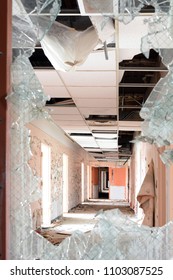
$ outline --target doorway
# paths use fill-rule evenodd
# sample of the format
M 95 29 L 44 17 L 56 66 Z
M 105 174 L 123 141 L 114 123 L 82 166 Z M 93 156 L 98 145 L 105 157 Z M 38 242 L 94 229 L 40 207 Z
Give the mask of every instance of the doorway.
M 63 213 L 67 213 L 68 211 L 68 156 L 65 154 L 63 154 Z
M 82 162 L 81 165 L 81 200 L 83 203 L 85 198 L 84 189 L 85 185 L 84 182 L 85 178 L 84 177 L 84 162 Z
M 42 182 L 42 227 L 49 227 L 51 223 L 51 149 L 48 145 L 41 143 L 41 148 L 42 158 L 41 162 Z

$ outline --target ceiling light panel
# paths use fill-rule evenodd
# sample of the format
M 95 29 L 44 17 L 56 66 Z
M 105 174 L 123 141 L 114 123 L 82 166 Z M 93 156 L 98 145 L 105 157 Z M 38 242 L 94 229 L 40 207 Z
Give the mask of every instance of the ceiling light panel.
M 98 148 L 98 145 L 95 140 L 94 137 L 90 136 L 71 136 L 71 138 L 81 146 L 84 147 L 89 147 Z
M 68 125 L 70 126 L 64 126 L 62 127 L 65 132 L 69 134 L 74 133 L 89 133 L 90 131 L 87 126 L 74 126 Z
M 101 149 L 99 148 L 94 148 L 90 147 L 92 148 L 85 148 L 86 151 L 91 152 L 101 152 Z
M 109 149 L 112 148 L 118 148 L 118 143 L 117 139 L 111 140 L 110 138 L 109 140 L 103 139 L 96 139 L 96 143 L 97 142 L 99 147 L 102 149 L 109 148 Z
M 117 133 L 108 133 L 104 132 L 106 133 L 92 133 L 95 138 L 100 138 L 109 139 L 113 139 L 118 137 Z
M 96 72 L 89 72 L 91 71 L 86 72 L 82 72 L 78 71 L 79 72 L 59 72 L 59 74 L 62 78 L 66 86 L 84 86 L 88 87 L 93 86 L 116 86 L 116 76 L 114 71 Z
M 94 108 L 80 108 L 80 112 L 87 118 L 90 115 L 117 115 L 117 108 L 114 107 L 110 108 L 102 108 L 94 107 L 96 108 L 92 107 Z

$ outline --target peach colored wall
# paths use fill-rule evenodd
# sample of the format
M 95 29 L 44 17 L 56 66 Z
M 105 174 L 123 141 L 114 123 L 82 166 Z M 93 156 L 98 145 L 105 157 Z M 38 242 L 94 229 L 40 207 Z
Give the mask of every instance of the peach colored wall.
M 85 183 L 86 181 L 87 171 L 86 167 L 89 162 L 88 154 L 81 148 L 76 144 L 71 141 L 72 140 L 67 139 L 68 145 L 64 145 L 56 139 L 49 135 L 39 128 L 34 125 L 30 124 L 28 126 L 31 132 L 31 148 L 33 156 L 31 158 L 29 163 L 33 171 L 37 176 L 41 177 L 41 143 L 48 144 L 51 148 L 51 218 L 54 219 L 63 214 L 63 188 L 62 184 L 63 172 L 63 163 L 62 158 L 64 152 L 68 157 L 69 167 L 68 172 L 69 176 L 68 180 L 69 182 L 68 197 L 68 208 L 70 209 L 81 203 L 81 162 L 84 162 L 85 170 Z M 34 227 L 40 226 L 42 213 L 41 206 L 41 201 L 35 201 L 32 205 L 32 213 L 33 217 Z M 62 132 L 58 131 L 59 137 L 65 137 Z M 87 186 L 84 187 L 87 189 Z M 41 189 L 41 183 L 40 186 Z
M 167 213 L 167 218 L 166 216 L 167 222 L 168 222 L 173 220 L 173 165 L 170 165 L 172 166 L 166 168 L 166 193 L 167 201 L 166 205 Z
M 98 185 L 99 181 L 99 171 L 97 167 L 92 167 L 92 184 L 94 185 Z
M 93 167 L 92 165 L 91 172 L 91 187 L 90 198 L 96 199 L 98 198 L 99 190 L 99 168 L 97 167 Z
M 117 186 L 127 186 L 127 167 L 114 168 L 110 167 L 109 168 L 109 179 L 110 185 Z
M 133 209 L 138 213 L 138 204 L 136 198 L 147 171 L 149 163 L 153 160 L 154 164 L 155 187 L 155 226 L 163 226 L 166 222 L 166 167 L 162 162 L 160 158 L 158 149 L 153 145 L 146 143 L 135 143 L 133 151 L 133 155 L 131 159 L 130 170 L 130 204 Z

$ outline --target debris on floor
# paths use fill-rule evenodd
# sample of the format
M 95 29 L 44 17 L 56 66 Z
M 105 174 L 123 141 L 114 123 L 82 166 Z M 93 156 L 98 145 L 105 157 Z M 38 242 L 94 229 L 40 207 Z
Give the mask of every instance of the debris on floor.
M 130 207 L 125 205 L 123 206 L 118 206 L 114 204 L 114 205 L 110 203 L 101 204 L 93 203 L 82 203 L 84 204 L 80 204 L 73 208 L 60 219 L 55 220 L 52 224 L 50 228 L 41 228 L 36 231 L 54 245 L 58 245 L 65 239 L 73 234 L 74 232 L 79 231 L 83 233 L 88 233 L 93 229 L 95 225 L 98 221 L 97 216 L 103 211 L 114 209 L 120 209 L 121 212 L 129 216 L 134 216 L 134 212 Z

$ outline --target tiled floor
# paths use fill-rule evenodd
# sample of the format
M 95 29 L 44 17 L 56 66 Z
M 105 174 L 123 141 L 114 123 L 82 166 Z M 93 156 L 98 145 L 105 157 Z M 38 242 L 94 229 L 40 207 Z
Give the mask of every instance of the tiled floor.
M 91 200 L 87 202 L 83 203 L 72 209 L 67 213 L 64 214 L 63 217 L 53 222 L 52 227 L 45 229 L 40 229 L 37 231 L 55 245 L 59 245 L 65 238 L 71 235 L 74 231 L 79 230 L 83 232 L 89 232 L 94 226 L 97 222 L 97 215 L 99 211 L 104 211 L 118 208 L 122 213 L 131 217 L 135 217 L 133 210 L 129 206 L 128 202 L 118 201 L 104 200 Z

